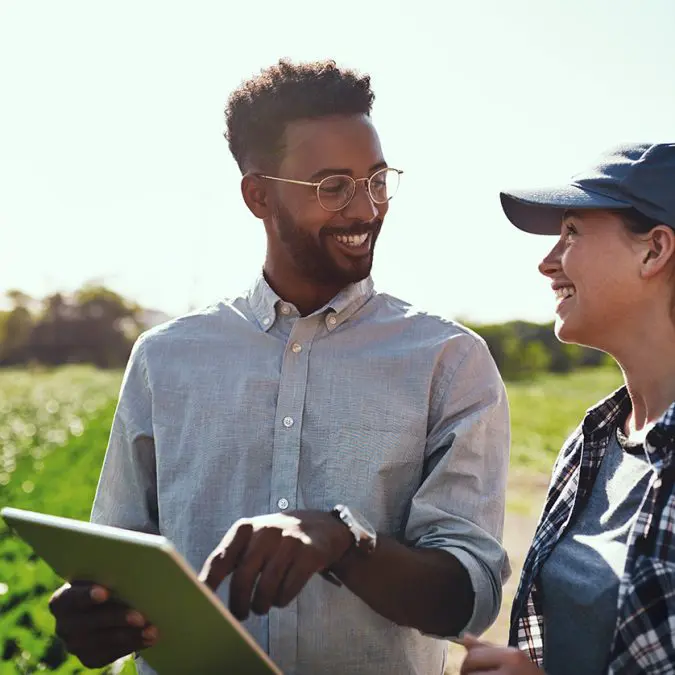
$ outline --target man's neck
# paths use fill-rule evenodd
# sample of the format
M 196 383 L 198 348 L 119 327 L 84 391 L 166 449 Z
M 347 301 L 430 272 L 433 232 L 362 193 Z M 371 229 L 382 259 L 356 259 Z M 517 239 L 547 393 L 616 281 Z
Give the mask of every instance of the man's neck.
M 274 269 L 266 263 L 263 269 L 264 278 L 272 289 L 282 300 L 295 306 L 302 316 L 307 316 L 324 306 L 338 294 L 346 286 L 337 284 L 321 285 L 291 274 L 276 274 Z

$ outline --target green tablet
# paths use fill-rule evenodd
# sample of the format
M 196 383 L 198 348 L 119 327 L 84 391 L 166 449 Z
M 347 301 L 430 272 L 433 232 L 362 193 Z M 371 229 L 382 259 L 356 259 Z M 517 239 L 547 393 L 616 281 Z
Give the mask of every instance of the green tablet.
M 143 659 L 161 675 L 196 673 L 203 675 L 229 673 L 256 675 L 282 674 L 245 629 L 229 612 L 211 589 L 204 584 L 166 538 L 133 531 L 12 508 L 2 508 L 0 514 L 9 526 L 60 576 L 66 580 L 88 580 L 108 588 L 114 596 L 140 611 L 159 630 L 160 638 L 155 646 L 142 650 Z

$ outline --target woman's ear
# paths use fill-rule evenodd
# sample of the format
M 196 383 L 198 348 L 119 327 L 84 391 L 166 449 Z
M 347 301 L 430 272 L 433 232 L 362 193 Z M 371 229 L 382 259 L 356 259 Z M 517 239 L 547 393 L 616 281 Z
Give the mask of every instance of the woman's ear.
M 270 208 L 268 202 L 267 186 L 265 181 L 255 174 L 249 172 L 242 177 L 241 184 L 241 190 L 244 201 L 251 212 L 254 216 L 260 219 L 264 219 L 270 215 Z
M 675 229 L 665 225 L 658 225 L 652 229 L 644 240 L 645 250 L 643 256 L 641 268 L 641 276 L 646 279 L 652 278 L 668 267 L 669 263 L 675 259 Z

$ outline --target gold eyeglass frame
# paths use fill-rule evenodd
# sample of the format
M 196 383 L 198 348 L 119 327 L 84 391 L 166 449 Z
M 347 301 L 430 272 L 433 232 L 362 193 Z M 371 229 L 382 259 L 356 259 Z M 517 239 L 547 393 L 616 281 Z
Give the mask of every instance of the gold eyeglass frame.
M 390 167 L 384 167 L 374 172 L 370 177 L 359 178 L 355 179 L 348 175 L 344 174 L 336 174 L 328 176 L 317 182 L 303 181 L 272 176 L 261 174 L 256 174 L 258 177 L 275 181 L 307 186 L 316 187 L 316 194 L 319 205 L 325 210 L 331 212 L 337 212 L 346 208 L 352 201 L 356 193 L 357 183 L 362 182 L 366 183 L 367 192 L 374 204 L 385 204 L 391 200 L 395 194 L 383 201 L 379 201 L 374 198 L 371 189 L 371 182 L 374 177 L 384 172 L 392 171 L 397 173 L 399 177 L 405 172 L 401 170 Z M 352 194 L 345 204 L 336 209 L 328 209 L 322 202 L 319 193 L 320 187 L 324 182 L 336 178 L 346 178 L 352 181 L 353 187 Z

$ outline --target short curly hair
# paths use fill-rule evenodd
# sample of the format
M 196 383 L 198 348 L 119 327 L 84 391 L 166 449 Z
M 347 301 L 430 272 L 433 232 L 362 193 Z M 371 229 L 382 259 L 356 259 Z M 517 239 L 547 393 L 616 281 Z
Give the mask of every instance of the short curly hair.
M 370 116 L 374 97 L 370 84 L 370 77 L 350 69 L 339 68 L 333 60 L 294 63 L 287 59 L 281 59 L 278 63 L 261 71 L 259 75 L 242 83 L 229 97 L 225 111 L 226 127 L 225 137 L 232 153 L 243 174 L 251 163 L 266 166 L 276 167 L 283 157 L 283 134 L 288 123 L 299 119 L 318 118 L 335 114 L 350 115 L 362 114 Z

